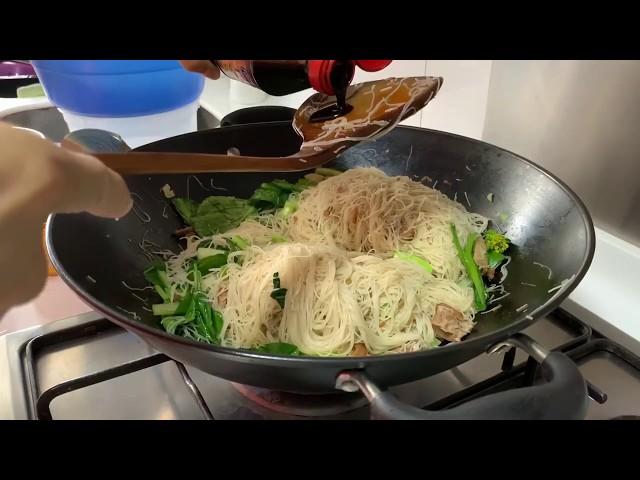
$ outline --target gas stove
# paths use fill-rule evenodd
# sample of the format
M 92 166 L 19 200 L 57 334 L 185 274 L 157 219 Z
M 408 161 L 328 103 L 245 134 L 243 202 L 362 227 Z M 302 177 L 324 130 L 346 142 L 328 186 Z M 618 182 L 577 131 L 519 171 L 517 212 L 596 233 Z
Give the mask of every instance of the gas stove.
M 94 312 L 9 334 L 0 338 L 0 419 L 222 419 L 226 420 L 369 419 L 367 401 L 359 394 L 301 395 L 263 390 L 235 384 L 174 361 L 155 351 L 142 340 Z M 590 399 L 587 419 L 640 418 L 640 358 L 606 338 L 563 310 L 557 310 L 524 331 L 543 346 L 567 353 L 578 365 L 588 383 Z M 428 409 L 445 409 L 486 394 L 531 384 L 535 379 L 536 363 L 520 351 L 511 350 L 503 354 L 481 355 L 453 369 L 419 381 L 395 387 L 390 390 L 405 403 Z

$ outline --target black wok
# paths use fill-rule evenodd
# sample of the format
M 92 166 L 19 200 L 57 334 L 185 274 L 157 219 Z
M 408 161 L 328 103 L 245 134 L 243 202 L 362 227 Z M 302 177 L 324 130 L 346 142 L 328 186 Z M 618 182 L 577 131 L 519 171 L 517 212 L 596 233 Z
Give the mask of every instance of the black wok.
M 188 194 L 196 199 L 217 193 L 247 198 L 260 183 L 274 178 L 298 179 L 302 174 L 216 174 L 193 177 L 180 176 L 130 177 L 126 179 L 135 199 L 134 211 L 118 221 L 95 218 L 87 214 L 55 215 L 48 220 L 47 245 L 53 262 L 61 277 L 89 304 L 126 329 L 138 335 L 171 358 L 234 382 L 278 390 L 307 393 L 362 389 L 379 409 L 379 417 L 415 416 L 376 389 L 409 382 L 447 370 L 482 353 L 490 347 L 508 339 L 559 305 L 583 278 L 592 260 L 595 243 L 592 221 L 583 203 L 564 183 L 526 159 L 492 145 L 448 133 L 400 126 L 385 136 L 347 150 L 331 165 L 341 169 L 374 165 L 392 176 L 405 174 L 439 190 L 475 211 L 496 220 L 514 242 L 508 276 L 504 283 L 511 294 L 500 302 L 501 309 L 477 317 L 477 326 L 462 342 L 423 352 L 361 358 L 322 358 L 278 356 L 208 345 L 165 333 L 155 318 L 122 282 L 134 287 L 146 286 L 141 272 L 150 264 L 138 245 L 143 237 L 165 248 L 177 251 L 179 246 L 171 234 L 182 225 L 160 192 L 162 185 L 170 184 L 178 196 Z M 465 418 L 490 417 L 509 418 L 522 415 L 532 418 L 579 418 L 586 412 L 585 384 L 576 367 L 560 354 L 541 351 L 526 338 L 514 338 L 510 343 L 526 349 L 543 364 L 542 372 L 547 381 L 541 385 L 496 395 L 457 415 Z M 297 153 L 300 141 L 288 121 L 247 125 L 237 125 L 175 137 L 138 148 L 145 151 L 225 153 L 234 146 L 244 155 L 277 156 Z M 149 290 L 135 294 L 148 298 L 149 305 L 160 300 Z M 570 279 L 560 292 L 547 293 L 564 279 Z M 548 271 L 532 262 L 546 264 L 554 273 L 549 280 Z M 527 311 L 517 312 L 517 308 L 527 304 Z M 212 190 L 212 186 L 224 188 L 228 191 Z

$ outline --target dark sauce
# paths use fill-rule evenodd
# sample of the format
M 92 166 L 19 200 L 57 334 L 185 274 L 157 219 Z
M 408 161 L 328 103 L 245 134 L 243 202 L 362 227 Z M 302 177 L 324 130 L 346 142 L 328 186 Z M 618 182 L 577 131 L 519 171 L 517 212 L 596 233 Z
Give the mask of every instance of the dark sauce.
M 259 88 L 268 94 L 276 96 L 286 95 L 303 90 L 310 87 L 307 75 L 304 66 L 304 62 L 293 60 L 253 60 L 253 75 L 257 83 Z
M 312 114 L 309 120 L 312 123 L 321 122 L 334 119 L 347 114 L 353 110 L 353 106 L 346 103 L 346 95 L 349 84 L 353 74 L 353 66 L 348 62 L 337 62 L 336 66 L 331 73 L 331 82 L 336 98 L 336 103 L 323 108 Z

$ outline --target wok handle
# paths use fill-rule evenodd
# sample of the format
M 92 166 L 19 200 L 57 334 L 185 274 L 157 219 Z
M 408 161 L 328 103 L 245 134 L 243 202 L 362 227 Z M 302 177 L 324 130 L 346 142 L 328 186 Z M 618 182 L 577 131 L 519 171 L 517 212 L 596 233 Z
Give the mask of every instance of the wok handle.
M 575 363 L 567 356 L 559 352 L 548 352 L 526 335 L 519 333 L 489 349 L 492 353 L 508 346 L 515 346 L 523 349 L 539 363 L 544 383 L 497 393 L 476 399 L 454 408 L 437 411 L 424 410 L 403 403 L 390 393 L 379 389 L 361 370 L 341 372 L 337 379 L 336 388 L 350 392 L 361 390 L 370 402 L 372 419 L 391 420 L 479 420 L 483 419 L 496 420 L 513 420 L 517 419 L 530 420 L 572 420 L 583 419 L 587 413 L 588 401 L 586 383 Z

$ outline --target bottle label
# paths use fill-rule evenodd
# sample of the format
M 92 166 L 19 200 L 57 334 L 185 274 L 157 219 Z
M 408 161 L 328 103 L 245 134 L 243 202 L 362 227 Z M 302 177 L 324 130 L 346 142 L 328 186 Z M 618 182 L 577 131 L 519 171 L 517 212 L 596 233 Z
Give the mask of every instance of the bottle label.
M 217 60 L 216 62 L 224 74 L 230 78 L 250 85 L 259 88 L 258 84 L 254 77 L 253 70 L 253 64 L 251 60 Z

